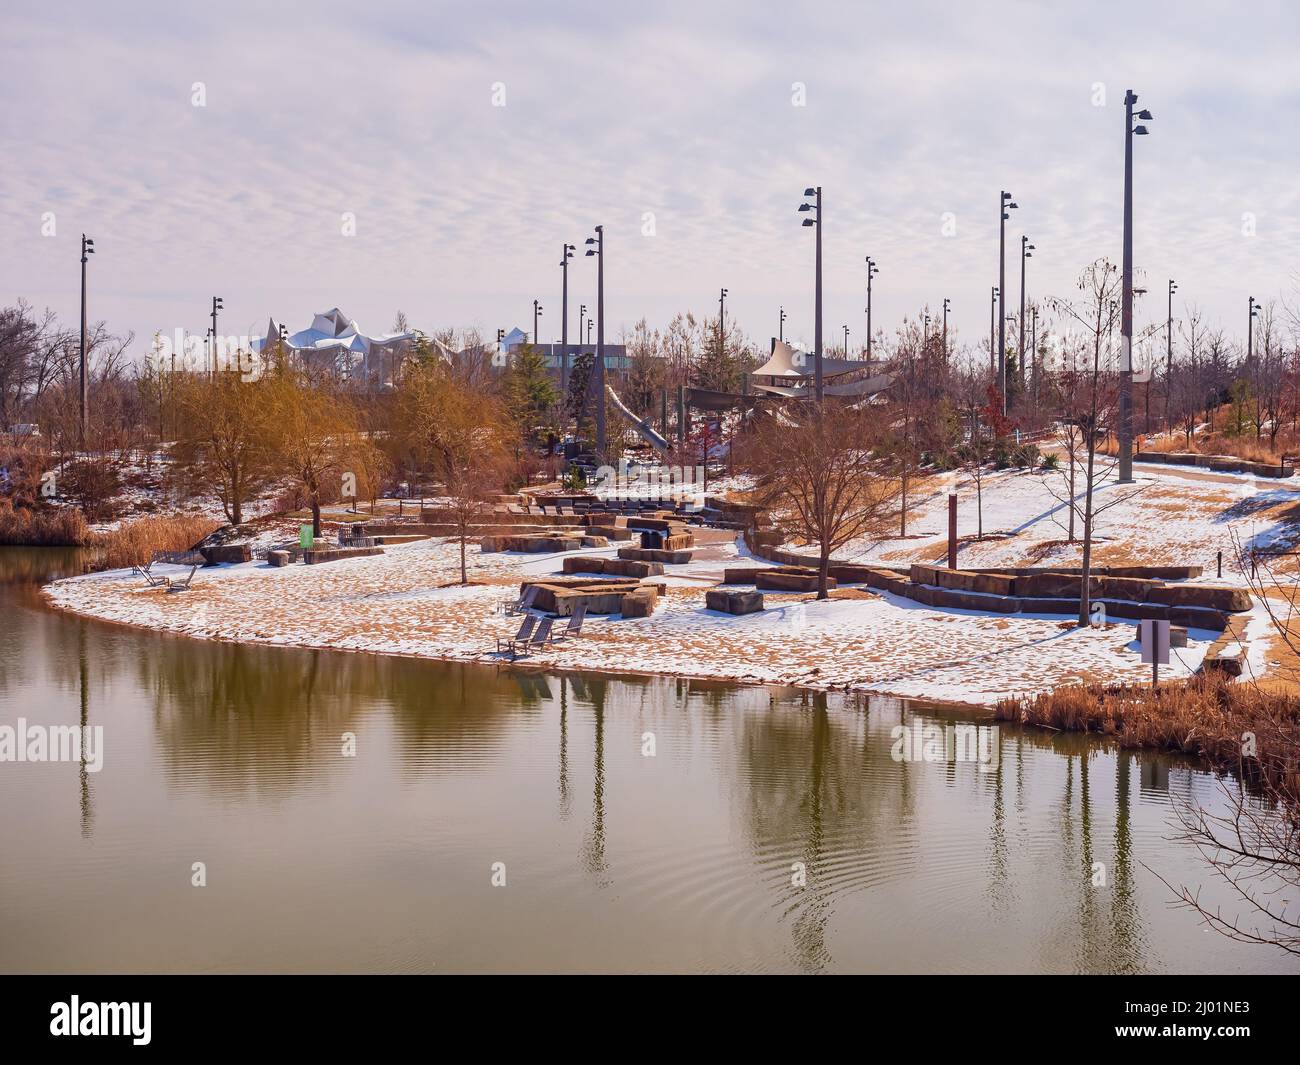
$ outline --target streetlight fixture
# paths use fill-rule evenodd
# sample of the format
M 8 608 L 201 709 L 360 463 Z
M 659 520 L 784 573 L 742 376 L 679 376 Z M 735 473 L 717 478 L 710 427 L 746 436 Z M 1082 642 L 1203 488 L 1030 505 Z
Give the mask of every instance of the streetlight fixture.
M 868 362 L 872 354 L 872 282 L 878 271 L 878 267 L 873 257 L 867 256 L 865 260 L 867 267 L 867 305 L 866 309 L 867 321 L 867 328 L 866 349 Z
M 784 321 L 786 320 L 787 316 L 782 305 L 779 309 L 779 334 L 778 339 L 783 342 L 783 333 Z
M 573 256 L 576 249 L 574 245 L 567 243 L 563 244 L 561 267 L 562 271 L 562 311 L 560 376 L 561 380 L 561 395 L 565 394 L 567 390 L 569 370 L 569 356 L 567 326 L 568 322 L 567 313 L 567 273 L 569 261 Z
M 1124 183 L 1121 334 L 1120 415 L 1118 483 L 1132 483 L 1133 479 L 1132 330 L 1133 283 L 1132 274 L 1132 244 L 1133 238 L 1132 193 L 1133 171 L 1132 157 L 1133 135 L 1148 135 L 1147 127 L 1138 123 L 1135 127 L 1133 106 L 1139 99 L 1131 89 L 1125 92 L 1125 160 Z M 1142 110 L 1135 116 L 1141 121 L 1151 121 L 1153 116 L 1149 110 Z
M 543 313 L 543 308 L 538 299 L 533 299 L 533 306 L 534 325 L 533 336 L 533 344 L 535 347 L 540 343 L 539 330 L 539 324 L 538 320 Z
M 1171 384 L 1172 380 L 1172 297 L 1179 287 L 1174 279 L 1169 279 L 1167 287 L 1167 353 L 1165 395 L 1165 429 L 1168 434 L 1170 430 L 1170 421 L 1169 417 Z
M 1004 416 L 1007 412 L 1006 352 L 1005 341 L 1005 223 L 1009 218 L 1008 210 L 1018 209 L 1018 205 L 1012 200 L 1012 194 L 1004 190 L 1000 194 L 999 207 L 1000 221 L 999 226 L 1000 238 L 998 300 L 998 356 L 997 369 L 1001 402 L 1001 412 Z
M 849 327 L 846 323 L 843 327 L 844 339 L 844 356 L 847 360 L 849 356 L 849 341 L 850 331 Z
M 1249 299 L 1249 308 L 1247 338 L 1247 358 L 1246 360 L 1248 368 L 1253 360 L 1253 343 L 1254 321 L 1258 316 L 1260 308 L 1254 297 L 1252 295 Z
M 1021 242 L 1022 253 L 1021 258 L 1019 329 L 1019 358 L 1018 375 L 1022 394 L 1024 390 L 1026 368 L 1025 319 L 1026 261 L 1035 249 L 1035 245 L 1030 243 L 1027 236 L 1022 235 Z
M 799 205 L 798 211 L 802 213 L 813 213 L 814 217 L 803 219 L 802 226 L 816 228 L 815 303 L 814 345 L 815 349 L 815 393 L 817 402 L 822 404 L 824 397 L 823 377 L 822 324 L 822 187 L 818 186 L 805 188 L 804 197 L 813 197 L 814 203 L 804 202 Z
M 951 302 L 950 298 L 944 297 L 942 307 L 943 312 L 942 339 L 943 353 L 946 361 L 948 355 L 948 317 L 951 306 Z
M 87 268 L 88 256 L 94 253 L 94 241 L 83 233 L 81 239 L 81 309 L 80 332 L 80 396 L 79 443 L 80 449 L 84 452 L 86 445 L 88 414 L 87 330 Z
M 217 339 L 218 335 L 217 320 L 218 311 L 224 309 L 224 302 L 222 298 L 214 296 L 212 300 L 211 321 L 211 335 L 212 372 L 214 376 L 218 369 L 217 358 Z
M 719 314 L 719 326 L 718 330 L 719 346 L 719 355 L 720 363 L 725 357 L 725 300 L 729 292 L 725 287 L 720 289 L 719 305 L 720 309 Z
M 596 429 L 597 437 L 596 444 L 597 456 L 603 459 L 606 448 L 606 394 L 603 331 L 603 225 L 594 226 L 596 236 L 587 238 L 585 242 L 587 246 L 586 256 L 596 256 L 598 273 L 596 364 Z

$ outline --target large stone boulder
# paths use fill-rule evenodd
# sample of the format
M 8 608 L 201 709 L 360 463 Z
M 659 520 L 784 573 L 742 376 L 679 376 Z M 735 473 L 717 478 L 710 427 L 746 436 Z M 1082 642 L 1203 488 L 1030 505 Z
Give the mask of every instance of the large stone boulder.
M 1178 607 L 1193 607 L 1232 612 L 1245 611 L 1252 608 L 1248 589 L 1225 586 L 1186 584 L 1170 584 L 1153 589 L 1149 596 L 1152 601 Z
M 706 609 L 713 610 L 734 615 L 742 615 L 764 611 L 764 595 L 758 591 L 736 591 L 724 589 L 711 589 L 706 592 Z
M 657 603 L 657 593 L 653 587 L 645 586 L 623 596 L 621 607 L 621 612 L 624 618 L 638 618 L 651 616 Z
M 205 565 L 210 566 L 222 564 L 237 564 L 251 561 L 252 556 L 251 545 L 246 544 L 239 544 L 221 545 L 201 548 L 200 552 L 205 560 Z

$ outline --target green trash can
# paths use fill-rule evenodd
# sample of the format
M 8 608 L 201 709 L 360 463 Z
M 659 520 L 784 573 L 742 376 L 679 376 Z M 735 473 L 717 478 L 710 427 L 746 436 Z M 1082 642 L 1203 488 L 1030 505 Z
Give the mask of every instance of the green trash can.
M 312 548 L 314 543 L 314 526 L 311 524 L 302 524 L 300 527 L 300 547 L 305 550 Z

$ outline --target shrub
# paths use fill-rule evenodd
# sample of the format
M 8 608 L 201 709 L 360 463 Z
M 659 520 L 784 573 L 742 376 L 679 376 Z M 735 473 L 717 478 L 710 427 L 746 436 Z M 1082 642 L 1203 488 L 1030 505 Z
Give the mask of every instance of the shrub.
M 147 517 L 125 523 L 117 529 L 95 538 L 95 545 L 102 549 L 96 561 L 96 568 L 105 569 L 123 568 L 148 562 L 154 551 L 179 551 L 188 550 L 221 525 L 217 520 L 199 515 L 184 514 L 164 517 Z
M 81 512 L 69 507 L 42 506 L 37 508 L 11 507 L 0 503 L 0 544 L 11 546 L 83 546 L 91 542 L 93 537 Z

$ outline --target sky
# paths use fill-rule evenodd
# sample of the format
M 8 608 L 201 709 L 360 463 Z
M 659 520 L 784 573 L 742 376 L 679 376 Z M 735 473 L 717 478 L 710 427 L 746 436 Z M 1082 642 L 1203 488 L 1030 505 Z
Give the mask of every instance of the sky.
M 224 298 L 221 333 L 260 335 L 269 315 L 298 330 L 317 312 L 337 305 L 371 334 L 390 330 L 399 309 L 419 329 L 532 327 L 532 300 L 542 301 L 541 340 L 560 338 L 562 244 L 580 245 L 569 271 L 570 336 L 576 335 L 579 303 L 596 304 L 595 260 L 581 254 L 595 224 L 605 226 L 607 340 L 643 319 L 661 328 L 680 310 L 715 316 L 720 286 L 728 288 L 727 319 L 765 347 L 784 305 L 787 337 L 812 339 L 814 238 L 796 211 L 806 185 L 824 187 L 825 341 L 863 343 L 867 254 L 877 260 L 872 322 L 887 332 L 950 297 L 952 342 L 974 346 L 985 340 L 998 264 L 998 196 L 1006 188 L 1020 205 L 1007 225 L 1009 312 L 1018 304 L 1021 233 L 1037 246 L 1027 270 L 1029 297 L 1069 296 L 1088 261 L 1121 255 L 1125 88 L 1154 113 L 1149 136 L 1135 140 L 1135 262 L 1153 294 L 1138 303 L 1137 326 L 1164 319 L 1166 279 L 1177 278 L 1176 317 L 1195 304 L 1210 322 L 1243 336 L 1249 296 L 1299 305 L 1300 10 L 1283 3 L 786 3 L 331 3 L 60 3 L 5 0 L 0 55 L 0 302 L 23 299 L 77 320 L 80 233 L 97 243 L 89 268 L 90 318 L 136 334 L 135 352 L 145 353 L 155 331 L 205 331 L 212 295 Z

